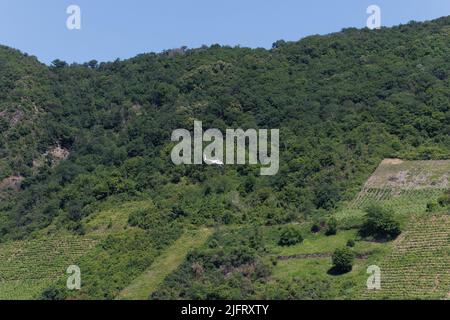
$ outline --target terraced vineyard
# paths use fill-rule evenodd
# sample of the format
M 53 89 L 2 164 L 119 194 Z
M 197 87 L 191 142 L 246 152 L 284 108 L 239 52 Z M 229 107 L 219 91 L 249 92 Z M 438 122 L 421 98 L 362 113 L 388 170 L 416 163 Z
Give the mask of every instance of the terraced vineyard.
M 394 244 L 390 254 L 381 259 L 377 264 L 382 268 L 382 289 L 378 291 L 365 291 L 363 297 L 373 299 L 441 299 L 449 297 L 450 287 L 450 216 L 443 214 L 433 214 L 427 212 L 427 204 L 434 202 L 449 188 L 448 178 L 450 173 L 450 161 L 404 161 L 397 159 L 386 159 L 380 165 L 354 200 L 349 203 L 348 207 L 338 213 L 338 218 L 342 221 L 353 221 L 364 215 L 364 209 L 371 204 L 376 204 L 392 210 L 402 223 L 404 231 Z
M 426 205 L 432 201 L 436 201 L 447 189 L 424 189 L 420 190 L 410 189 L 401 190 L 383 189 L 369 189 L 367 190 L 363 190 L 350 205 L 350 209 L 359 210 L 363 210 L 373 202 L 386 207 L 392 209 L 398 213 L 408 213 L 426 210 Z
M 396 242 L 392 252 L 381 265 L 381 290 L 377 291 L 366 292 L 365 297 L 377 299 L 450 299 L 450 215 L 435 215 L 431 216 L 417 215 L 412 220 L 408 228 Z
M 372 176 L 369 178 L 359 194 L 342 210 L 337 214 L 337 218 L 341 220 L 351 220 L 359 218 L 364 215 L 364 209 L 374 203 L 393 210 L 400 219 L 407 221 L 410 214 L 426 213 L 427 205 L 431 202 L 436 201 L 450 186 L 448 179 L 450 172 L 450 161 L 403 161 L 399 159 L 385 159 L 379 166 Z
M 96 241 L 87 237 L 65 236 L 55 236 L 50 238 L 36 240 L 22 241 L 18 241 L 6 244 L 0 245 L 0 299 L 31 299 L 36 298 L 40 291 L 52 283 L 59 277 L 64 276 L 68 266 L 76 264 L 77 260 L 89 250 L 95 246 Z

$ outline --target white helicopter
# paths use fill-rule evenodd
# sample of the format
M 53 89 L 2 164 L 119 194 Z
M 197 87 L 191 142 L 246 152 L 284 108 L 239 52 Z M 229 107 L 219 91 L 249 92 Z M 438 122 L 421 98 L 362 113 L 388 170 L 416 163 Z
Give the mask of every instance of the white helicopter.
M 214 165 L 223 166 L 224 164 L 221 160 L 211 159 L 207 159 L 206 155 L 204 155 L 204 162 L 209 165 Z

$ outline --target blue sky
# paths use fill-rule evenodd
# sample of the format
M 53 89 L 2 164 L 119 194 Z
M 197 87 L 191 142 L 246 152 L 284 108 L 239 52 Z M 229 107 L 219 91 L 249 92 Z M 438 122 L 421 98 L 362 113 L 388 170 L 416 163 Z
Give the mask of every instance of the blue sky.
M 382 25 L 389 26 L 407 22 L 411 20 L 423 21 L 450 14 L 450 0 L 232 0 L 58 0 L 0 0 L 0 44 L 8 45 L 38 57 L 40 61 L 47 63 L 57 58 L 70 62 L 85 62 L 92 59 L 106 61 L 129 58 L 143 52 L 156 52 L 185 45 L 191 48 L 217 43 L 225 45 L 239 45 L 247 47 L 261 47 L 270 48 L 273 42 L 280 39 L 289 40 L 298 40 L 310 34 L 323 34 L 338 31 L 345 27 L 365 27 L 367 18 L 366 8 L 373 3 L 382 8 Z M 80 6 L 82 13 L 82 30 L 67 30 L 66 25 L 67 16 L 66 9 L 73 4 Z

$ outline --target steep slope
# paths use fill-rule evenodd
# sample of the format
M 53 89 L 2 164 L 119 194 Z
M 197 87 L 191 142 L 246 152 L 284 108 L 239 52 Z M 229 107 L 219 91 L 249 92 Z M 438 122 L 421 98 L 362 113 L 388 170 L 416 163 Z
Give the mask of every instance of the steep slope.
M 27 155 L 28 165 L 48 151 L 49 144 L 70 152 L 71 158 L 60 167 L 47 166 L 38 173 L 26 175 L 20 200 L 12 202 L 7 210 L 10 216 L 6 234 L 21 237 L 48 224 L 57 216 L 64 215 L 71 229 L 79 230 L 81 216 L 89 214 L 87 207 L 112 196 L 157 190 L 166 181 L 186 177 L 192 183 L 201 183 L 220 174 L 212 170 L 173 166 L 169 158 L 171 132 L 178 127 L 192 130 L 194 118 L 203 121 L 204 127 L 231 128 L 282 128 L 281 172 L 275 177 L 262 179 L 250 168 L 230 171 L 229 176 L 237 174 L 242 184 L 248 179 L 249 191 L 267 188 L 274 190 L 273 210 L 278 202 L 292 215 L 300 216 L 315 209 L 332 209 L 341 199 L 348 199 L 382 157 L 396 155 L 426 159 L 447 157 L 449 121 L 447 59 L 450 54 L 448 42 L 448 17 L 433 22 L 415 23 L 378 31 L 349 29 L 327 36 L 313 36 L 294 43 L 277 42 L 272 50 L 237 48 L 214 46 L 207 48 L 143 55 L 129 60 L 110 63 L 67 66 L 60 62 L 40 73 L 44 89 L 34 89 L 27 93 L 46 106 L 45 124 L 39 128 L 48 133 L 38 155 Z M 9 144 L 33 150 L 28 143 L 18 143 L 8 136 Z M 9 57 L 11 66 L 26 58 Z M 15 92 L 8 90 L 6 99 L 13 99 Z M 18 177 L 26 170 L 8 173 Z M 17 88 L 17 82 L 9 81 L 9 86 Z M 7 156 L 9 163 L 15 158 Z M 260 211 L 268 210 L 266 205 Z
M 38 62 L 36 58 L 24 55 L 17 51 L 0 46 L 0 162 L 0 197 L 2 196 L 1 191 L 9 187 L 16 187 L 18 182 L 25 177 L 31 175 L 33 171 L 33 160 L 38 158 L 51 144 L 47 130 L 43 123 L 43 119 L 52 102 L 52 84 L 50 72 L 46 66 Z
M 381 290 L 367 293 L 366 297 L 370 298 L 407 299 L 450 299 L 450 215 L 433 215 L 432 214 L 414 216 L 401 238 L 396 241 L 393 251 L 381 264 Z
M 42 291 L 55 282 L 55 280 L 65 274 L 68 267 L 77 263 L 78 259 L 95 246 L 97 241 L 88 237 L 80 237 L 72 236 L 67 235 L 53 236 L 41 239 L 25 241 L 18 241 L 0 245 L 0 300 L 19 300 L 35 299 L 39 297 Z
M 448 185 L 438 185 L 434 183 L 450 173 L 450 161 L 402 161 L 398 159 L 385 159 L 364 185 L 361 193 L 345 207 L 333 214 L 338 221 L 338 230 L 336 234 L 327 234 L 325 227 L 313 233 L 311 221 L 290 225 L 302 233 L 303 241 L 295 245 L 285 246 L 279 244 L 280 226 L 256 227 L 250 230 L 245 227 L 235 226 L 227 230 L 217 231 L 204 246 L 189 255 L 185 262 L 163 282 L 153 294 L 151 298 L 164 299 L 201 299 L 207 297 L 226 299 L 398 299 L 448 299 L 450 277 L 449 270 L 449 244 L 450 223 L 448 209 L 437 204 L 447 189 L 439 189 Z M 376 241 L 362 237 L 357 233 L 366 214 L 365 208 L 371 204 L 376 204 L 384 208 L 392 209 L 395 218 L 401 221 L 403 232 L 395 241 Z M 351 271 L 343 274 L 332 273 L 332 256 L 336 249 L 347 247 L 350 240 L 354 242 L 351 248 L 355 258 Z M 376 265 L 381 268 L 381 290 L 367 290 L 368 267 Z M 234 259 L 239 260 L 238 242 L 248 241 L 260 250 L 251 255 L 240 247 L 246 259 L 236 266 Z M 412 185 L 391 178 L 400 176 L 405 177 L 405 181 L 420 182 Z M 372 194 L 367 192 L 368 186 L 381 188 Z M 383 194 L 389 184 L 389 196 L 384 197 L 372 196 Z M 236 250 L 231 254 L 222 256 L 225 249 Z M 266 269 L 260 265 L 258 259 L 267 262 Z M 235 285 L 234 281 L 240 284 L 242 289 Z M 408 192 L 401 192 L 404 186 Z M 223 247 L 216 247 L 219 242 Z
M 304 223 L 326 218 L 346 201 L 350 201 L 383 158 L 400 157 L 405 159 L 436 160 L 450 158 L 450 76 L 450 17 L 445 17 L 438 20 L 375 30 L 347 29 L 335 34 L 308 37 L 298 42 L 276 42 L 271 50 L 214 46 L 188 50 L 174 50 L 156 54 L 146 54 L 124 61 L 67 65 L 59 60 L 49 67 L 39 64 L 36 59 L 4 47 L 0 49 L 0 131 L 0 189 L 5 190 L 0 197 L 0 241 L 26 240 L 41 235 L 44 229 L 48 236 L 66 232 L 81 236 L 92 231 L 97 213 L 112 214 L 111 221 L 121 220 L 120 232 L 107 239 L 81 260 L 91 277 L 84 292 L 72 298 L 114 298 L 136 276 L 146 269 L 161 251 L 180 235 L 173 232 L 159 244 L 164 225 L 181 232 L 186 226 L 198 228 L 231 225 L 242 228 Z M 205 128 L 279 128 L 281 132 L 280 170 L 277 176 L 261 177 L 257 166 L 175 166 L 170 159 L 172 130 L 182 128 L 192 131 L 194 120 L 202 120 Z M 235 250 L 244 248 L 225 237 L 219 237 L 215 248 L 223 248 L 225 270 L 249 280 L 245 290 L 216 273 L 215 286 L 224 283 L 224 297 L 254 294 L 256 286 L 267 278 L 263 249 L 253 233 L 242 235 L 242 242 L 254 247 L 245 255 L 236 257 Z M 152 201 L 151 207 L 122 214 L 113 208 L 134 201 Z M 351 208 L 338 217 L 343 224 L 358 225 L 361 211 L 357 204 L 354 212 Z M 107 281 L 105 266 L 116 267 L 113 284 Z M 95 262 L 94 254 L 102 256 L 103 266 Z M 147 244 L 151 250 L 140 247 L 131 250 L 136 244 Z M 121 264 L 113 265 L 113 259 L 119 259 Z M 398 197 L 404 204 L 408 198 Z M 420 209 L 428 203 L 420 201 Z M 405 220 L 410 212 L 402 212 Z
M 194 250 L 203 244 L 208 238 L 212 234 L 211 230 L 204 229 L 202 230 L 188 232 L 179 238 L 173 245 L 166 249 L 166 252 L 160 255 L 153 263 L 149 269 L 145 271 L 142 275 L 133 280 L 134 281 L 118 295 L 118 299 L 129 300 L 147 300 L 149 297 L 158 287 L 170 273 L 177 269 L 179 265 L 183 262 L 190 250 Z

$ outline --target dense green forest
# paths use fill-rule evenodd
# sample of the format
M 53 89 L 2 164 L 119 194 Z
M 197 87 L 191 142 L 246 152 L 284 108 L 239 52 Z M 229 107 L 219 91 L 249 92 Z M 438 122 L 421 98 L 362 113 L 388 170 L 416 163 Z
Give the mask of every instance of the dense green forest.
M 88 221 L 96 212 L 132 201 L 152 201 L 147 209 L 130 212 L 127 228 L 137 228 L 132 238 L 109 236 L 85 261 L 86 269 L 94 271 L 96 258 L 118 275 L 113 289 L 99 280 L 80 297 L 112 298 L 127 285 L 125 279 L 139 274 L 152 262 L 151 257 L 177 239 L 183 228 L 209 227 L 217 230 L 203 249 L 190 253 L 178 271 L 167 277 L 165 288 L 153 293 L 152 298 L 187 298 L 204 299 L 227 298 L 335 298 L 328 281 L 287 283 L 269 287 L 263 285 L 271 270 L 272 263 L 265 258 L 266 242 L 299 243 L 310 231 L 337 232 L 332 216 L 344 201 L 351 200 L 384 157 L 423 160 L 450 159 L 450 18 L 445 17 L 434 21 L 373 30 L 346 29 L 326 36 L 311 36 L 296 42 L 276 41 L 270 50 L 213 45 L 196 49 L 183 48 L 156 54 L 143 54 L 129 60 L 100 63 L 96 61 L 70 65 L 57 59 L 48 67 L 34 57 L 6 47 L 0 47 L 0 242 L 6 243 L 61 232 L 82 236 L 88 232 Z M 218 128 L 224 132 L 227 128 L 280 128 L 280 172 L 274 176 L 260 176 L 258 166 L 175 166 L 170 159 L 172 131 L 179 128 L 192 130 L 194 120 L 203 121 L 203 128 Z M 137 256 L 132 267 L 127 259 L 116 265 L 107 263 L 108 257 L 117 261 L 134 252 Z M 58 298 L 61 293 L 52 287 L 45 292 L 45 297 Z M 285 230 L 287 224 L 299 225 L 293 230 Z M 205 281 L 195 282 L 201 274 Z M 199 267 L 191 273 L 193 263 Z M 265 233 L 264 227 L 275 227 Z

